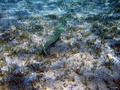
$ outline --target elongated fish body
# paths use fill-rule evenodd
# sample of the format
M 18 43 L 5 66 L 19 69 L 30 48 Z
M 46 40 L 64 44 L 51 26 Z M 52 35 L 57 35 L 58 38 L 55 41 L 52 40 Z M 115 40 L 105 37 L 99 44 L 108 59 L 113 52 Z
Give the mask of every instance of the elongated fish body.
M 47 49 L 52 45 L 58 41 L 61 35 L 61 34 L 64 30 L 64 28 L 60 28 L 53 33 L 53 34 L 44 45 L 43 48 L 42 52 L 45 54 L 46 54 Z

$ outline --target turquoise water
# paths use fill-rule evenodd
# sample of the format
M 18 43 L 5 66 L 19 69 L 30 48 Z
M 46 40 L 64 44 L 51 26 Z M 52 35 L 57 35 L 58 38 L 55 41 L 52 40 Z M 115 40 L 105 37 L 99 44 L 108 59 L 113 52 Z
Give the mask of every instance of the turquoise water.
M 104 68 L 102 65 L 106 65 L 105 69 L 99 73 L 95 72 L 95 77 L 105 82 L 112 82 L 112 84 L 107 83 L 108 84 L 108 88 L 113 88 L 117 87 L 117 89 L 112 89 L 115 90 L 119 89 L 115 82 L 120 76 L 119 70 L 120 70 L 120 38 L 120 0 L 0 0 L 0 81 L 1 87 L 0 85 L 0 90 L 8 90 L 6 89 L 15 90 L 46 90 L 45 85 L 50 83 L 46 81 L 57 82 L 50 78 L 46 78 L 46 72 L 51 71 L 55 68 L 56 72 L 58 68 L 66 62 L 67 62 L 68 66 L 75 63 L 72 61 L 68 63 L 67 60 L 68 57 L 76 56 L 81 53 L 87 53 L 91 56 L 97 61 L 98 61 L 101 66 L 94 66 L 99 68 Z M 38 83 L 44 86 L 45 89 L 37 89 L 40 87 L 34 87 Z M 111 78 L 107 77 L 107 68 L 110 73 Z M 67 71 L 66 68 L 65 70 L 61 70 L 58 76 L 62 73 Z M 71 70 L 78 67 L 73 65 Z M 75 89 L 65 89 L 68 90 L 77 90 Z M 58 90 L 56 89 L 49 89 L 52 90 Z M 81 58 L 85 58 L 82 55 Z M 72 72 L 76 70 L 70 71 Z M 62 62 L 61 57 L 63 60 Z M 81 61 L 77 62 L 80 63 Z M 113 90 L 109 89 L 107 90 Z M 89 67 L 89 62 L 88 65 Z M 80 67 L 82 66 L 77 66 Z M 57 78 L 57 73 L 56 76 Z
M 83 0 L 79 1 L 80 0 L 44 0 L 46 1 L 40 0 L 5 0 L 1 0 L 0 3 L 0 10 L 1 14 L 0 14 L 2 18 L 0 20 L 0 26 L 1 30 L 7 29 L 11 27 L 13 25 L 18 27 L 19 28 L 23 27 L 29 29 L 30 27 L 25 24 L 28 24 L 29 22 L 33 23 L 33 25 L 31 28 L 34 27 L 32 28 L 36 27 L 34 25 L 37 24 L 38 20 L 33 20 L 37 18 L 42 18 L 39 20 L 43 20 L 43 22 L 47 21 L 50 25 L 51 23 L 55 24 L 53 23 L 58 22 L 60 21 L 55 19 L 61 18 L 65 16 L 65 17 L 69 18 L 68 23 L 73 21 L 73 22 L 75 25 L 78 24 L 78 26 L 81 18 L 85 19 L 86 17 L 90 17 L 96 15 L 108 13 L 110 11 L 111 7 L 109 7 L 111 3 L 111 2 L 114 3 L 112 0 L 110 3 L 109 0 L 103 1 L 91 0 L 87 1 Z M 57 25 L 52 25 L 55 26 Z

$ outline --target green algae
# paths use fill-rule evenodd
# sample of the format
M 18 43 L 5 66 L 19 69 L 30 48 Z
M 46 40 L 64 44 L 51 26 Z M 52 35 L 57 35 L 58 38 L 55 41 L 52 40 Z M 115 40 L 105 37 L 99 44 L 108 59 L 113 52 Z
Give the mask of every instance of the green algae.
M 117 36 L 118 34 L 117 26 L 116 22 L 112 23 L 114 22 L 95 22 L 92 27 L 92 30 L 91 31 L 100 37 L 102 40 L 108 39 L 112 38 L 111 39 Z
M 0 46 L 2 46 L 6 44 L 6 42 L 4 41 L 0 41 Z
M 90 48 L 92 51 L 93 52 L 97 55 L 96 56 L 100 57 L 101 55 L 102 49 L 101 51 L 101 46 L 100 46 L 95 43 L 96 41 L 97 40 L 93 40 L 91 41 L 87 41 L 87 48 Z
M 53 14 L 49 14 L 51 15 L 46 15 L 46 17 L 51 19 L 52 20 L 56 20 L 60 18 Z
M 24 31 L 20 31 L 20 35 L 15 39 L 19 41 L 24 40 L 29 40 L 30 38 L 30 34 L 29 33 Z
M 5 57 L 0 56 L 0 67 L 2 67 L 6 65 L 5 58 Z

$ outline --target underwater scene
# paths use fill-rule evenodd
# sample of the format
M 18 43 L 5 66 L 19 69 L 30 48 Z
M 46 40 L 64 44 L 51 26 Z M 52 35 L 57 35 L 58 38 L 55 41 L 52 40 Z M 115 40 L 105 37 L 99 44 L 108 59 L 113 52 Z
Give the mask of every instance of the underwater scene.
M 0 90 L 120 90 L 120 0 L 0 0 Z

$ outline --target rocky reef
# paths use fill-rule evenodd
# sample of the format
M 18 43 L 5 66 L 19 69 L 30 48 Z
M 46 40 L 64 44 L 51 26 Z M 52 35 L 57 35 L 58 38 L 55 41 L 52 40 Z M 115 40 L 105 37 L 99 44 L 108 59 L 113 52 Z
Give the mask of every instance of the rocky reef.
M 0 90 L 119 90 L 120 88 L 120 55 L 120 20 L 119 16 L 120 12 L 120 1 L 118 0 L 115 1 L 111 0 L 87 0 L 89 1 L 83 0 L 48 0 L 42 1 L 44 0 L 1 0 L 0 3 Z

